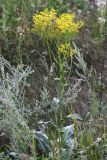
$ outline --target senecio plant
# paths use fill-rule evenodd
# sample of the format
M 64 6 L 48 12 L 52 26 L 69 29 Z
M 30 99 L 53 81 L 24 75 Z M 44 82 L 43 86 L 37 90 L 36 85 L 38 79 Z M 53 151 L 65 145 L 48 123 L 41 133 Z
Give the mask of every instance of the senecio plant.
M 77 34 L 84 24 L 82 20 L 78 21 L 76 19 L 76 15 L 72 13 L 63 13 L 60 15 L 58 15 L 57 11 L 53 9 L 49 10 L 46 8 L 45 10 L 40 12 L 40 13 L 34 15 L 33 18 L 33 27 L 32 31 L 42 38 L 43 38 L 43 40 L 54 43 L 56 48 L 57 54 L 53 54 L 53 52 L 50 53 L 53 58 L 58 65 L 59 67 L 59 98 L 59 112 L 60 116 L 57 116 L 57 120 L 55 121 L 60 122 L 56 124 L 60 125 L 60 130 L 59 134 L 61 138 L 61 133 L 63 126 L 63 113 L 62 115 L 63 106 L 62 102 L 64 86 L 64 66 L 66 61 L 70 58 L 72 59 L 73 55 L 76 53 L 76 49 L 72 47 L 71 42 L 73 37 Z M 50 45 L 51 47 L 50 43 L 46 43 L 48 44 L 48 52 L 52 51 Z M 61 145 L 62 141 L 60 138 L 60 143 Z

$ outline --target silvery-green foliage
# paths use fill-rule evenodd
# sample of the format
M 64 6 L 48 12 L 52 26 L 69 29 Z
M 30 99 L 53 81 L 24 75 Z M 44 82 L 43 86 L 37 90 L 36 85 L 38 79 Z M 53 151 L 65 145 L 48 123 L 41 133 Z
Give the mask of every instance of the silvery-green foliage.
M 7 132 L 9 132 L 11 138 L 14 146 L 16 146 L 17 141 L 16 139 L 17 135 L 18 137 L 24 139 L 25 143 L 27 143 L 27 141 L 30 135 L 27 133 L 31 133 L 29 132 L 29 128 L 27 125 L 26 121 L 24 117 L 25 111 L 24 102 L 24 88 L 27 84 L 26 82 L 27 76 L 33 72 L 29 66 L 25 68 L 23 64 L 19 65 L 16 67 L 12 67 L 10 63 L 2 57 L 0 57 L 0 124 L 1 128 L 7 130 Z
M 63 133 L 63 138 L 64 146 L 69 148 L 70 147 L 71 147 L 74 135 L 74 125 L 70 125 L 70 126 L 63 127 L 63 131 L 62 129 Z
M 81 73 L 77 71 L 78 76 L 80 77 L 83 82 L 85 82 L 90 88 L 90 82 L 91 80 L 95 81 L 96 79 L 94 78 L 97 78 L 93 76 L 96 76 L 92 74 L 97 72 L 93 69 L 92 65 L 89 70 L 89 68 L 88 68 L 87 64 L 84 59 L 83 55 L 74 43 L 73 44 L 76 50 L 76 54 L 75 57 L 77 61 L 78 62 L 72 62 L 76 65 L 77 69 L 80 69 L 81 71 Z
M 63 97 L 63 102 L 64 106 L 68 106 L 69 104 L 73 104 L 77 99 L 79 93 L 81 89 L 80 84 L 82 80 L 80 78 L 79 80 L 75 82 L 71 82 L 67 85 L 69 85 L 68 89 L 64 92 Z
M 43 151 L 46 156 L 48 156 L 49 152 L 50 148 L 49 150 L 48 138 L 46 134 L 41 131 L 35 131 L 35 136 L 34 136 L 36 144 L 37 147 L 38 145 L 38 149 L 39 148 Z
M 75 150 L 78 146 L 78 144 L 76 138 L 74 136 L 74 125 L 70 125 L 62 128 L 64 129 L 62 130 L 63 134 L 62 136 L 63 140 L 63 148 L 61 150 L 61 160 L 68 159 L 66 160 L 70 160 L 72 155 L 74 154 L 74 148 Z
M 85 86 L 86 84 L 88 91 L 87 89 L 87 93 L 90 103 L 90 108 L 92 109 L 90 109 L 93 116 L 97 115 L 98 111 L 99 111 L 100 101 L 97 97 L 96 93 L 95 92 L 95 88 L 98 88 L 99 87 L 97 74 L 96 73 L 95 68 L 94 70 L 92 66 L 91 65 L 90 70 L 87 65 L 87 64 L 84 60 L 83 54 L 80 53 L 80 51 L 74 43 L 74 46 L 76 50 L 76 57 L 75 55 L 77 62 L 74 62 L 78 69 L 76 70 L 80 69 L 81 71 L 81 73 L 80 73 L 77 71 L 78 76 L 81 78 L 81 82 L 85 82 Z
M 51 101 L 50 100 L 50 94 L 48 90 L 46 90 L 48 89 L 44 87 L 42 91 L 41 92 L 41 96 L 40 94 L 41 100 L 41 107 L 45 108 L 46 106 L 50 105 Z
M 48 112 L 51 112 L 51 103 L 52 103 L 50 98 L 50 96 L 51 98 L 50 93 L 46 87 L 42 87 L 44 88 L 40 91 L 40 101 L 38 100 L 36 100 L 35 104 L 36 108 L 35 106 L 34 109 L 35 115 L 40 116 L 38 115 L 42 116 L 40 115 L 44 116 L 42 115 L 46 116 L 50 113 Z
M 84 61 L 83 54 L 80 53 L 80 51 L 74 43 L 73 44 L 76 50 L 76 57 L 75 55 L 77 62 L 74 62 L 74 63 L 77 67 L 78 68 L 82 70 L 83 74 L 81 74 L 77 72 L 77 74 L 84 80 L 86 80 L 87 76 L 87 75 L 89 72 L 87 65 L 88 64 Z
M 0 75 L 1 73 L 0 79 L 0 83 L 2 83 L 1 86 L 2 88 L 2 85 L 5 86 L 9 87 L 11 90 L 12 88 L 12 90 L 17 97 L 19 94 L 20 88 L 20 84 L 23 83 L 23 88 L 26 84 L 26 78 L 34 71 L 32 71 L 30 66 L 29 66 L 25 68 L 26 67 L 22 64 L 18 65 L 17 67 L 11 66 L 11 64 L 6 60 L 2 57 L 0 57 Z

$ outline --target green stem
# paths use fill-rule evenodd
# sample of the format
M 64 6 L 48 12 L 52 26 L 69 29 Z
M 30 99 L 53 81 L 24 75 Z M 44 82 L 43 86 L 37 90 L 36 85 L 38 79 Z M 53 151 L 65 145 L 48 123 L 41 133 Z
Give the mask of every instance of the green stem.
M 60 99 L 59 105 L 60 119 L 60 131 L 59 135 L 60 139 L 60 150 L 62 146 L 62 141 L 63 143 L 62 139 L 62 135 L 63 123 L 63 112 L 62 114 L 63 108 L 62 104 L 63 90 L 63 72 L 64 62 L 62 57 L 61 56 L 60 54 L 59 57 L 59 72 L 60 76 L 59 89 L 59 101 Z

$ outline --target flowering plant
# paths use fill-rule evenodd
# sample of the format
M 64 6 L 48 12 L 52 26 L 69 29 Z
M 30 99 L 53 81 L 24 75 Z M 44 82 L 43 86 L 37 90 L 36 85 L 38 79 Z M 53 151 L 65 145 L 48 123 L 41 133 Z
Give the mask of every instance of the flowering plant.
M 59 16 L 57 15 L 57 11 L 53 9 L 50 10 L 46 9 L 45 10 L 39 13 L 40 14 L 35 14 L 33 17 L 33 31 L 39 35 L 40 36 L 46 38 L 52 39 L 61 37 L 66 36 L 66 35 L 75 33 L 79 32 L 79 30 L 83 25 L 83 21 L 80 21 L 76 22 L 76 18 L 75 14 L 71 13 L 64 13 Z
M 75 14 L 71 13 L 63 13 L 60 15 L 58 15 L 56 10 L 52 9 L 50 11 L 47 9 L 45 9 L 45 10 L 33 16 L 33 32 L 34 32 L 45 40 L 46 40 L 49 54 L 51 63 L 53 58 L 55 63 L 57 63 L 59 75 L 58 73 L 59 85 L 58 96 L 57 100 L 56 98 L 59 114 L 59 116 L 57 115 L 55 115 L 56 122 L 57 126 L 59 129 L 58 134 L 60 138 L 59 141 L 60 147 L 62 144 L 62 137 L 63 121 L 62 123 L 63 117 L 63 111 L 62 113 L 63 107 L 63 103 L 62 103 L 64 91 L 64 87 L 68 82 L 68 78 L 71 73 L 71 66 L 70 69 L 69 69 L 67 77 L 63 77 L 65 76 L 65 66 L 69 56 L 72 64 L 72 57 L 76 52 L 76 50 L 71 47 L 71 42 L 69 38 L 69 37 L 72 38 L 72 37 L 76 32 L 77 34 L 83 25 L 83 21 L 76 21 L 76 17 Z M 53 50 L 51 48 L 51 42 L 56 48 L 56 50 L 58 54 L 53 54 Z M 59 120 L 59 125 L 58 123 Z M 52 55 L 52 59 L 51 57 Z
M 58 54 L 62 54 L 66 57 L 72 57 L 76 52 L 76 50 L 71 47 L 70 43 L 62 43 L 64 44 L 60 44 L 58 47 Z

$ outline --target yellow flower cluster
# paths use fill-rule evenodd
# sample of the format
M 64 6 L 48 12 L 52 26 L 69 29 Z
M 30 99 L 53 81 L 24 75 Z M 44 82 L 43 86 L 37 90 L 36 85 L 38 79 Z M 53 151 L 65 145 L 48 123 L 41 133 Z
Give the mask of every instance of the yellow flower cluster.
M 81 21 L 76 22 L 75 19 L 76 18 L 74 14 L 70 13 L 63 13 L 62 15 L 58 16 L 57 17 L 57 13 L 56 10 L 52 9 L 50 11 L 47 9 L 45 9 L 45 10 L 39 13 L 40 14 L 35 14 L 33 17 L 33 31 L 39 35 L 46 38 L 46 37 L 51 39 L 60 37 L 70 33 L 74 33 L 79 31 L 79 29 L 83 26 L 83 22 Z
M 33 27 L 33 31 L 37 33 L 39 35 L 43 37 L 47 37 L 46 36 L 51 38 L 52 37 L 53 37 L 55 33 L 53 33 L 54 31 L 54 23 L 56 16 L 56 12 L 53 8 L 51 11 L 48 11 L 48 9 L 43 10 L 45 11 L 38 13 L 40 14 L 35 14 L 33 18 L 33 23 L 34 23 Z
M 61 54 L 62 54 L 66 57 L 72 57 L 76 52 L 76 50 L 71 47 L 70 43 L 65 43 L 61 44 L 58 48 L 58 53 Z
M 68 13 L 63 13 L 57 20 L 56 18 L 56 23 L 59 30 L 63 33 L 68 33 L 79 32 L 79 29 L 83 26 L 83 22 L 82 21 L 76 22 L 75 23 L 75 18 L 76 18 L 74 14 Z

